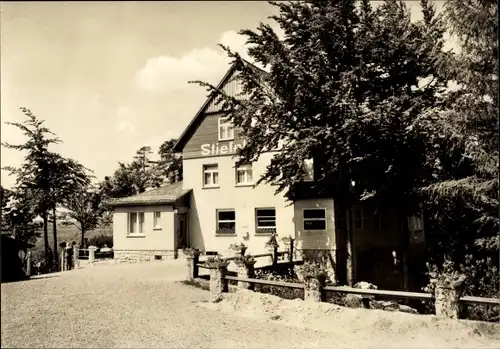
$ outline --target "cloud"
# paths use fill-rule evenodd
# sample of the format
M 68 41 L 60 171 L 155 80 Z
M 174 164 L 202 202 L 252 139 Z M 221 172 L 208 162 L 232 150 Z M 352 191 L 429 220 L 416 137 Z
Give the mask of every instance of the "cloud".
M 142 89 L 148 91 L 155 91 L 166 92 L 180 89 L 188 86 L 188 81 L 197 80 L 207 81 L 211 83 L 216 83 L 221 77 L 227 69 L 230 60 L 222 49 L 214 45 L 213 47 L 197 48 L 190 51 L 179 57 L 168 55 L 162 55 L 148 59 L 143 67 L 136 73 L 135 78 L 136 84 Z M 246 57 L 245 37 L 240 35 L 233 31 L 227 31 L 222 34 L 218 42 L 226 46 Z
M 122 120 L 118 120 L 116 124 L 116 129 L 119 133 L 123 133 L 127 134 L 132 135 L 136 133 L 136 129 L 135 125 L 131 122 L 130 121 L 121 119 Z

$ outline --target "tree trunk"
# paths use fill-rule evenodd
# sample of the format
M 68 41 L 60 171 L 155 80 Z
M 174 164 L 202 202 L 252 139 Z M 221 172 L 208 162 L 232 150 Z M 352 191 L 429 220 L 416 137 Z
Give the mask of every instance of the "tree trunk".
M 404 212 L 400 212 L 399 217 L 400 224 L 401 252 L 400 266 L 401 270 L 401 287 L 403 291 L 408 291 L 409 282 L 408 277 L 408 253 L 409 237 L 408 216 Z
M 347 284 L 352 287 L 354 284 L 354 278 L 355 273 L 354 269 L 353 252 L 353 227 L 352 210 L 348 208 L 347 213 L 347 219 L 346 230 L 347 234 L 346 241 L 346 253 L 347 261 L 346 259 L 347 279 Z
M 43 221 L 43 225 L 44 245 L 45 259 L 45 263 L 48 267 L 49 263 L 49 260 L 48 262 L 49 257 L 49 253 L 48 251 L 49 247 L 48 234 L 48 226 L 47 212 L 43 212 L 42 215 Z
M 58 266 L 58 253 L 57 234 L 57 226 L 56 213 L 56 209 L 55 204 L 52 209 L 53 215 L 53 239 L 54 259 L 56 267 Z
M 81 231 L 81 241 L 80 246 L 83 246 L 80 248 L 84 248 L 84 239 L 85 231 L 83 228 Z

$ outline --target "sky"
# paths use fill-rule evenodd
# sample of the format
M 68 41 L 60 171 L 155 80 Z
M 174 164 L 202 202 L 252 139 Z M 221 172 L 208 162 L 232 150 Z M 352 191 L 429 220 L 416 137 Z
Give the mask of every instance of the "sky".
M 112 174 L 120 162 L 130 162 L 136 150 L 145 145 L 151 146 L 155 152 L 163 141 L 179 137 L 206 99 L 207 91 L 198 85 L 187 83 L 191 80 L 200 80 L 215 84 L 221 79 L 228 68 L 229 60 L 217 43 L 222 43 L 245 55 L 245 38 L 236 33 L 241 29 L 255 29 L 260 22 L 274 23 L 267 17 L 275 13 L 275 8 L 262 1 L 78 2 L 4 2 L 0 3 L 0 31 L 1 39 L 0 62 L 0 106 L 2 142 L 21 143 L 26 139 L 15 127 L 6 125 L 5 121 L 20 122 L 26 120 L 19 107 L 28 107 L 53 132 L 64 142 L 50 149 L 77 160 L 92 171 L 99 181 Z M 1 146 L 0 162 L 2 166 L 20 166 L 25 154 Z M 2 170 L 1 182 L 4 187 L 11 187 L 16 179 Z M 408 0 L 414 20 L 421 18 L 418 2 Z M 435 2 L 439 11 L 443 2 Z

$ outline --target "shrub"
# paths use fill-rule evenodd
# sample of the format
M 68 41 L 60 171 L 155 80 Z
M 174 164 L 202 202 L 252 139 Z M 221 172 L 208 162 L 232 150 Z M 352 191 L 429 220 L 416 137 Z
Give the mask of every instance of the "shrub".
M 294 299 L 298 298 L 303 299 L 304 297 L 304 290 L 286 287 L 282 287 L 262 285 L 255 285 L 255 290 L 262 293 L 266 293 L 280 297 L 286 299 Z M 255 273 L 255 277 L 259 279 L 277 281 L 292 283 L 299 283 L 299 281 L 293 270 L 289 269 L 282 274 L 278 274 L 274 272 L 269 272 L 258 270 Z
M 326 292 L 325 297 L 325 302 L 342 306 L 347 306 L 346 296 L 348 296 L 346 294 L 337 292 Z
M 110 248 L 114 247 L 113 246 L 113 239 L 112 235 L 110 235 L 102 234 L 91 238 L 90 240 L 89 238 L 89 245 L 93 245 L 98 247 L 101 248 L 105 246 L 105 245 Z

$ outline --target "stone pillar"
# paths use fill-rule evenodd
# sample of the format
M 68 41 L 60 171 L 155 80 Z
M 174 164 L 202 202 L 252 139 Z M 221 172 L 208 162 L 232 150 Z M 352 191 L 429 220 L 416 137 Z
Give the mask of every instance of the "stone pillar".
M 318 275 L 304 275 L 304 283 L 305 287 L 304 292 L 304 301 L 321 302 L 323 298 L 323 288 L 325 284 L 325 276 L 322 274 Z
M 278 263 L 278 246 L 273 246 L 273 252 L 272 250 L 273 256 L 273 266 L 276 267 Z
M 434 297 L 435 297 L 435 308 L 436 316 L 448 318 L 453 319 L 458 319 L 461 314 L 461 307 L 459 299 L 461 294 L 461 287 L 445 286 L 436 286 Z
M 26 276 L 29 277 L 31 276 L 31 272 L 32 256 L 32 252 L 30 251 L 27 252 L 26 265 Z
M 210 267 L 210 300 L 213 302 L 219 302 L 222 298 L 222 293 L 228 292 L 228 281 L 224 278 L 227 274 L 227 266 L 230 264 L 227 262 L 222 262 L 224 263 L 219 263 Z
M 64 248 L 61 249 L 60 258 L 60 269 L 61 271 L 65 271 L 67 270 L 66 255 L 66 249 Z
M 238 277 L 243 278 L 253 278 L 255 274 L 254 273 L 254 266 L 256 262 L 257 261 L 237 261 L 236 263 L 238 267 Z M 238 281 L 238 288 L 241 289 L 245 289 L 252 290 L 253 288 L 253 284 L 246 282 Z
M 195 250 L 192 254 L 186 255 L 186 258 L 188 270 L 186 277 L 187 280 L 190 281 L 198 277 L 198 273 L 199 269 L 198 265 L 199 261 L 200 252 Z
M 96 246 L 89 246 L 89 265 L 93 266 L 95 260 L 95 256 Z
M 79 259 L 79 245 L 73 245 L 73 259 L 74 269 L 78 269 L 79 267 L 80 260 Z

